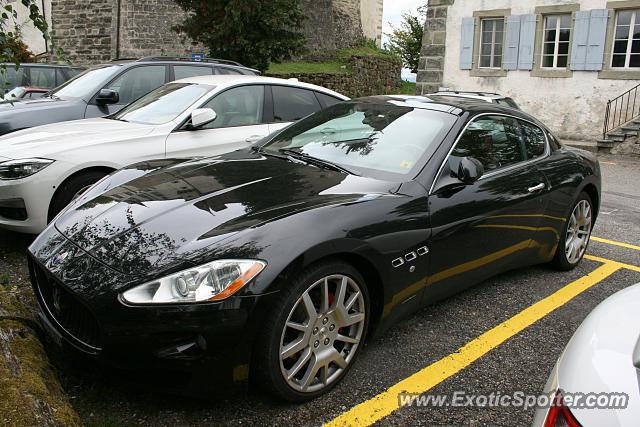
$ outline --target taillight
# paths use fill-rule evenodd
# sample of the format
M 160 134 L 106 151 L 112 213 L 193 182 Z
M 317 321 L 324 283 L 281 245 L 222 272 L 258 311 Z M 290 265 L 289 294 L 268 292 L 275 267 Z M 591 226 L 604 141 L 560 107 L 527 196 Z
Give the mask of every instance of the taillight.
M 582 427 L 564 404 L 560 390 L 558 390 L 552 402 L 543 427 Z

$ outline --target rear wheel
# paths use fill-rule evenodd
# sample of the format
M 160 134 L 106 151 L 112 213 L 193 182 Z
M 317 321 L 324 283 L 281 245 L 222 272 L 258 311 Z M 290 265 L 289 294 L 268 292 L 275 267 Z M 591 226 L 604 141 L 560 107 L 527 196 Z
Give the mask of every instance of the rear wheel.
M 254 374 L 257 380 L 271 392 L 288 401 L 299 402 L 312 399 L 328 391 L 340 381 L 352 365 L 365 337 L 368 323 L 369 309 L 368 293 L 361 275 L 351 265 L 338 261 L 330 261 L 312 266 L 295 279 L 289 288 L 282 291 L 282 296 L 274 306 L 254 350 Z
M 59 187 L 54 196 L 49 208 L 48 217 L 48 222 L 52 221 L 54 217 L 72 201 L 78 197 L 92 185 L 108 174 L 104 171 L 94 170 L 92 171 L 83 172 L 68 179 Z
M 592 228 L 593 218 L 593 210 L 591 198 L 587 193 L 582 192 L 572 206 L 571 213 L 568 217 L 565 224 L 564 233 L 560 239 L 553 262 L 556 267 L 561 270 L 569 270 L 575 268 L 581 261 L 586 251 L 589 241 Z

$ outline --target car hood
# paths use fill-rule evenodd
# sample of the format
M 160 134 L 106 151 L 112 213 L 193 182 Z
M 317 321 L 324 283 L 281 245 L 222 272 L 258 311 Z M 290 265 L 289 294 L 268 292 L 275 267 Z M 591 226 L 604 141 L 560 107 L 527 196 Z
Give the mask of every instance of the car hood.
M 7 157 L 13 159 L 35 157 L 52 157 L 56 154 L 81 147 L 115 141 L 120 141 L 137 138 L 148 134 L 154 130 L 154 126 L 101 118 L 94 118 L 54 123 L 14 132 L 0 138 L 0 157 Z
M 75 104 L 77 101 L 71 99 L 51 98 L 42 98 L 30 99 L 19 99 L 12 102 L 4 102 L 0 104 L 0 113 L 7 111 L 36 110 L 44 110 L 58 108 L 66 106 L 66 105 Z
M 126 274 L 153 274 L 181 265 L 186 261 L 206 256 L 210 247 L 240 232 L 255 229 L 268 222 L 289 217 L 301 212 L 329 205 L 362 202 L 386 194 L 398 184 L 331 171 L 246 151 L 240 151 L 217 157 L 174 164 L 141 176 L 96 195 L 96 190 L 91 191 L 81 198 L 55 221 L 55 227 L 65 236 L 85 251 L 116 270 Z M 116 182 L 122 182 L 117 175 L 131 173 L 125 170 L 110 177 Z M 97 186 L 109 189 L 109 178 Z M 270 244 L 277 242 L 277 236 L 270 236 L 273 240 Z
M 602 409 L 571 408 L 571 411 L 584 427 L 605 425 L 618 426 L 634 425 L 640 418 L 640 340 L 640 284 L 636 284 L 616 293 L 602 302 L 590 313 L 571 338 L 557 366 L 557 383 L 559 388 L 570 393 L 586 392 L 603 393 L 626 393 L 629 397 L 627 408 L 622 410 Z

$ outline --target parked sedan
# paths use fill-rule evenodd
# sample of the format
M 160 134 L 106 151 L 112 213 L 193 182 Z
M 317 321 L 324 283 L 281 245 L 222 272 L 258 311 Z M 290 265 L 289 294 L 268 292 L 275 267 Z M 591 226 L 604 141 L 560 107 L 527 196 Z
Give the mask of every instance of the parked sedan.
M 576 331 L 562 353 L 547 382 L 544 392 L 553 399 L 553 405 L 539 408 L 536 412 L 532 427 L 575 426 L 635 426 L 640 418 L 640 313 L 638 309 L 640 305 L 640 283 L 618 292 L 600 303 L 585 319 Z
M 327 106 L 349 99 L 326 88 L 296 81 L 253 76 L 227 76 L 219 75 L 194 77 L 170 83 L 154 91 L 112 116 L 51 124 L 13 133 L 0 139 L 0 227 L 27 233 L 39 233 L 53 217 L 76 196 L 107 174 L 126 165 L 143 160 L 171 157 L 209 156 L 247 147 L 291 122 Z
M 118 112 L 120 109 L 166 83 L 174 80 L 201 75 L 258 75 L 258 71 L 243 66 L 235 62 L 206 58 L 201 62 L 194 62 L 185 58 L 165 57 L 150 57 L 137 60 L 117 60 L 110 63 L 95 66 L 63 84 L 60 82 L 56 84 L 37 84 L 56 88 L 46 96 L 35 100 L 24 100 L 0 105 L 0 135 L 18 130 L 46 124 L 86 118 L 101 117 Z
M 336 104 L 301 120 L 253 147 L 218 156 L 187 161 L 169 159 L 140 163 L 110 174 L 73 202 L 29 247 L 29 264 L 43 325 L 56 342 L 126 367 L 155 367 L 157 376 L 182 367 L 182 379 L 204 380 L 208 384 L 249 373 L 254 381 L 284 399 L 300 402 L 323 394 L 343 379 L 371 332 L 380 331 L 404 315 L 501 272 L 518 267 L 549 262 L 567 271 L 582 260 L 599 207 L 601 171 L 593 154 L 560 146 L 546 127 L 528 114 L 489 103 L 437 103 L 426 97 L 380 96 Z

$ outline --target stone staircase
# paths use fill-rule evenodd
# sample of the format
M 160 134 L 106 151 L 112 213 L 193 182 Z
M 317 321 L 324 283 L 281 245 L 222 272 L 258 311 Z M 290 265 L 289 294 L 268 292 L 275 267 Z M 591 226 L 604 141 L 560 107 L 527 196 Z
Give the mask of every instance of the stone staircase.
M 598 152 L 617 154 L 640 154 L 640 119 L 636 119 L 624 124 L 623 125 L 608 132 L 605 139 L 598 139 L 597 142 Z

